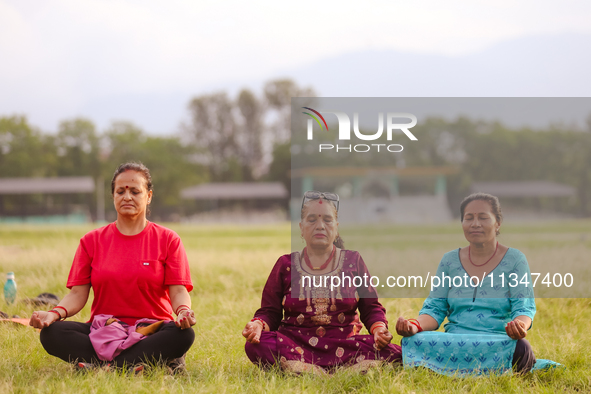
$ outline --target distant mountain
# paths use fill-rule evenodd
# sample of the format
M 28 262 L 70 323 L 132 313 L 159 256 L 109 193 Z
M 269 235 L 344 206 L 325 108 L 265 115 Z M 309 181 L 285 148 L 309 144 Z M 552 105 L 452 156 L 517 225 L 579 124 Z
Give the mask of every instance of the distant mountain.
M 264 79 L 244 81 L 230 81 L 202 90 L 113 96 L 89 101 L 81 107 L 80 113 L 91 118 L 103 129 L 113 118 L 130 120 L 152 133 L 167 134 L 178 130 L 180 121 L 188 116 L 187 105 L 191 97 L 216 90 L 226 90 L 233 92 L 244 86 L 249 86 L 259 92 L 264 82 L 277 77 L 288 77 L 297 81 L 300 85 L 313 87 L 320 95 L 327 97 L 533 97 L 541 96 L 560 97 L 591 97 L 591 35 L 577 34 L 559 34 L 561 35 L 527 37 L 501 42 L 475 53 L 458 56 L 420 54 L 393 50 L 363 50 L 326 58 L 302 67 L 280 70 Z
M 500 97 L 539 96 L 568 97 L 591 96 L 591 50 L 591 35 L 572 34 L 527 37 L 501 42 L 479 52 L 460 56 L 429 55 L 390 50 L 384 51 L 370 50 L 358 51 L 324 59 L 302 68 L 287 70 L 282 74 L 292 77 L 302 84 L 311 85 L 323 96 L 355 97 L 408 96 L 430 96 L 449 97 L 470 96 L 475 97 L 496 96 Z

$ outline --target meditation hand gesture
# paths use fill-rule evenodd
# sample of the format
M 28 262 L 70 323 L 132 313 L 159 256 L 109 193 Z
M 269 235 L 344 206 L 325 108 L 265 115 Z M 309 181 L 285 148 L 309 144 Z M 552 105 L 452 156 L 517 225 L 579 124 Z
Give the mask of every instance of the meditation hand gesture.
M 419 332 L 419 331 L 418 327 L 411 323 L 406 319 L 402 317 L 399 317 L 396 324 L 396 330 L 397 334 L 402 336 L 405 337 L 409 337 L 414 335 Z
M 515 340 L 517 340 L 525 338 L 527 334 L 527 330 L 526 323 L 516 318 L 512 321 L 508 323 L 505 327 L 506 332 L 509 337 Z
M 262 331 L 263 331 L 263 324 L 259 320 L 255 320 L 248 323 L 247 324 L 242 332 L 242 334 L 246 339 L 247 342 L 254 344 L 259 344 Z
M 59 319 L 58 315 L 54 313 L 43 311 L 34 311 L 30 319 L 29 325 L 35 328 L 40 329 L 47 327 Z
M 385 326 L 381 326 L 373 330 L 375 347 L 377 350 L 381 350 L 389 344 L 393 338 L 392 334 L 389 331 Z
M 183 309 L 183 310 L 179 312 L 175 321 L 175 325 L 180 328 L 182 329 L 186 329 L 196 324 L 196 319 L 193 311 L 189 309 Z

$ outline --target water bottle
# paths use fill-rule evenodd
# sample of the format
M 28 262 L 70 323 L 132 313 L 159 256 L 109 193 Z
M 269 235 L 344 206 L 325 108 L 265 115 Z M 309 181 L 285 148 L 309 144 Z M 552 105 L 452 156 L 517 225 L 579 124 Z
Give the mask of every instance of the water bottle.
M 7 275 L 7 280 L 4 286 L 4 294 L 5 300 L 7 304 L 11 304 L 15 302 L 17 290 L 17 285 L 16 285 L 14 272 L 8 272 Z

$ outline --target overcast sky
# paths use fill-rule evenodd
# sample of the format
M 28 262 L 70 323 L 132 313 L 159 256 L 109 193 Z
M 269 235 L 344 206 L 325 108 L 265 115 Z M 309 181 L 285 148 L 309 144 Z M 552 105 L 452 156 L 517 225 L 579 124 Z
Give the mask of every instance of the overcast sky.
M 327 0 L 291 2 L 293 7 L 277 1 L 116 0 L 0 0 L 0 117 L 17 113 L 27 115 L 32 123 L 48 131 L 55 131 L 59 120 L 81 115 L 93 118 L 92 104 L 116 96 L 164 95 L 190 91 L 194 95 L 285 75 L 285 70 L 302 67 L 328 57 L 366 49 L 403 51 L 422 54 L 435 54 L 453 57 L 477 52 L 498 42 L 528 36 L 571 33 L 591 34 L 591 2 L 567 0 L 559 1 L 444 1 L 436 0 L 405 2 L 381 1 L 348 2 Z M 104 119 L 94 119 L 100 126 L 104 126 Z

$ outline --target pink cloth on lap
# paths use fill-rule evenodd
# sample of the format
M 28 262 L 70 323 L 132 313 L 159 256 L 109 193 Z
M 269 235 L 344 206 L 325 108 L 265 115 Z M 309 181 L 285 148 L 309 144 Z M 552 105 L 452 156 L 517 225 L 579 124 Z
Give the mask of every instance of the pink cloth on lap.
M 137 320 L 133 326 L 117 321 L 109 325 L 106 325 L 107 320 L 115 316 L 101 314 L 94 317 L 91 325 L 89 337 L 94 348 L 100 360 L 107 361 L 111 361 L 116 357 L 124 350 L 125 350 L 147 337 L 135 331 L 138 324 L 145 323 L 151 324 L 157 322 L 158 320 L 144 318 Z

